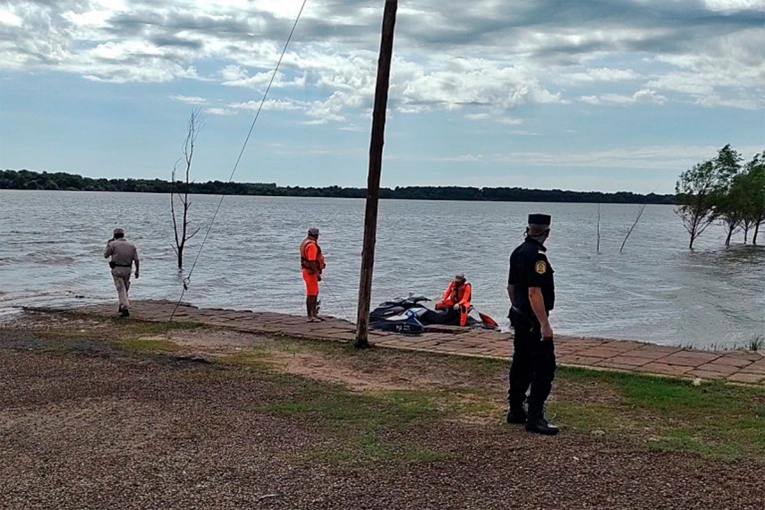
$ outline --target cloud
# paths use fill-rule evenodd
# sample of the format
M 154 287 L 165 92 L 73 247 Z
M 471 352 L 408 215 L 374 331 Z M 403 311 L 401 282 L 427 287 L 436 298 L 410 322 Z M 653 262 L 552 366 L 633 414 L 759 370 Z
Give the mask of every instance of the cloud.
M 624 148 L 578 152 L 561 151 L 500 153 L 491 155 L 491 160 L 495 162 L 521 162 L 528 166 L 561 166 L 561 161 L 565 161 L 567 167 L 606 168 L 639 169 L 670 170 L 674 172 L 685 169 L 698 162 L 699 158 L 712 157 L 717 153 L 720 147 L 683 145 L 631 147 Z M 763 149 L 755 146 L 743 146 L 736 149 L 744 155 L 752 155 Z
M 246 110 L 257 111 L 261 106 L 261 102 L 263 103 L 262 110 L 287 111 L 295 111 L 307 108 L 307 103 L 296 102 L 298 101 L 269 99 L 264 102 L 255 100 L 251 101 L 235 103 L 231 103 L 225 106 L 231 110 Z
M 424 0 L 400 7 L 390 94 L 391 107 L 402 114 L 440 110 L 464 110 L 478 120 L 474 107 L 491 109 L 490 119 L 533 104 L 563 104 L 576 100 L 595 104 L 620 105 L 644 102 L 660 105 L 676 100 L 699 106 L 755 109 L 765 106 L 761 90 L 765 85 L 765 33 L 762 29 L 763 0 L 624 0 L 564 2 L 557 0 L 525 2 L 518 0 Z M 0 69 L 24 72 L 53 71 L 76 74 L 92 81 L 158 83 L 180 80 L 203 80 L 229 87 L 262 90 L 271 79 L 274 66 L 301 2 L 297 0 L 131 0 L 19 0 L 0 6 Z M 351 112 L 371 108 L 374 89 L 381 9 L 377 0 L 309 2 L 273 86 L 273 97 L 285 97 L 285 91 L 300 91 L 300 102 L 291 101 L 311 120 L 343 123 Z M 630 97 L 621 93 L 626 82 L 637 91 Z M 635 65 L 614 65 L 627 60 Z
M 511 118 L 499 118 L 495 120 L 501 124 L 510 125 L 520 125 L 524 123 L 523 119 Z
M 642 78 L 642 75 L 631 69 L 597 68 L 587 68 L 581 71 L 576 71 L 565 74 L 555 78 L 555 82 L 568 85 L 580 85 L 593 84 L 601 82 L 611 82 L 636 81 Z
M 439 161 L 450 162 L 479 162 L 483 160 L 483 156 L 480 154 L 463 154 L 453 157 L 445 157 L 440 159 Z
M 0 6 L 0 26 L 13 27 L 17 28 L 23 26 L 23 19 L 19 16 L 10 10 L 6 10 L 8 7 L 2 8 Z
M 207 100 L 204 98 L 195 96 L 172 95 L 174 96 L 170 96 L 171 99 L 188 104 L 195 105 L 203 105 L 207 104 Z
M 661 105 L 667 102 L 667 97 L 659 94 L 654 90 L 646 89 L 640 89 L 630 96 L 615 94 L 605 94 L 598 96 L 593 95 L 587 96 L 582 96 L 577 99 L 581 102 L 596 105 L 625 105 L 637 103 L 652 104 Z
M 501 124 L 514 126 L 523 124 L 524 120 L 519 118 L 505 117 L 500 113 L 499 115 L 485 112 L 478 113 L 470 113 L 465 115 L 466 120 L 479 121 L 490 120 Z
M 639 103 L 649 103 L 661 105 L 668 101 L 665 96 L 659 94 L 654 90 L 646 89 L 642 89 L 635 92 L 632 97 L 633 101 Z
M 205 108 L 205 112 L 211 115 L 222 116 L 230 116 L 235 115 L 239 112 L 230 109 L 217 107 L 208 107 L 210 108 Z
M 274 76 L 273 70 L 256 73 L 250 76 L 245 68 L 235 65 L 231 65 L 225 67 L 220 73 L 223 85 L 227 86 L 251 88 L 264 90 L 269 83 L 273 79 L 272 87 L 280 88 L 289 87 L 304 87 L 306 84 L 306 75 L 298 76 L 292 79 L 286 79 L 284 72 L 279 72 Z

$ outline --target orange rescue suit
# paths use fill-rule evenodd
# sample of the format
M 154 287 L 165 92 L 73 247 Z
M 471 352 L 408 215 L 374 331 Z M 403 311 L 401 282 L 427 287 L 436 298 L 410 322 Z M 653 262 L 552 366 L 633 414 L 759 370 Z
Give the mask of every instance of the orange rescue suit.
M 302 273 L 306 286 L 306 292 L 307 296 L 317 296 L 319 291 L 319 277 L 326 266 L 322 252 L 316 240 L 308 237 L 300 244 L 300 252 Z M 313 260 L 318 263 L 319 271 L 317 274 L 310 265 Z
M 436 309 L 446 309 L 451 308 L 455 305 L 459 305 L 460 315 L 460 326 L 467 326 L 468 314 L 471 307 L 472 288 L 470 283 L 466 282 L 460 285 L 456 280 L 450 283 L 443 295 L 441 300 L 436 305 Z

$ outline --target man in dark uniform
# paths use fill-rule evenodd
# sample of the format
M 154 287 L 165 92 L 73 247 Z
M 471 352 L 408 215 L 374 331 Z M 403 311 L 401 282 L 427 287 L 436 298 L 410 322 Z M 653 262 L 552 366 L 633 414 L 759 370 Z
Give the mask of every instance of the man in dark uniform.
M 546 255 L 545 242 L 549 236 L 551 216 L 542 214 L 530 214 L 525 241 L 511 254 L 508 284 L 508 293 L 512 304 L 509 317 L 515 332 L 514 341 L 514 352 L 510 374 L 510 388 L 508 394 L 510 409 L 507 415 L 507 423 L 524 424 L 527 431 L 547 435 L 556 435 L 560 430 L 546 421 L 544 417 L 544 404 L 551 391 L 556 366 L 553 339 L 553 331 L 548 320 L 549 312 L 553 309 L 555 301 L 553 272 Z M 528 414 L 524 408 L 524 400 L 528 406 Z M 529 398 L 525 397 L 530 386 Z

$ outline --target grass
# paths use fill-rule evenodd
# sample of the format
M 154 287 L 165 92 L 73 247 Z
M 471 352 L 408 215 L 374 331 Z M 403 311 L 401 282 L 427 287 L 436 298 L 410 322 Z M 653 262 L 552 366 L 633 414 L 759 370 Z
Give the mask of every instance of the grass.
M 559 421 L 583 432 L 599 430 L 616 435 L 632 437 L 642 441 L 651 449 L 666 451 L 692 451 L 707 457 L 733 460 L 746 457 L 765 463 L 765 388 L 745 387 L 716 382 L 695 386 L 687 381 L 621 373 L 597 372 L 580 369 L 564 369 L 562 378 L 567 382 L 597 384 L 603 389 L 615 392 L 619 397 L 619 403 L 605 404 L 571 401 L 557 402 L 549 407 L 559 415 Z
M 757 333 L 753 335 L 749 341 L 742 344 L 740 342 L 733 345 L 729 344 L 719 344 L 715 342 L 708 344 L 703 347 L 704 350 L 715 351 L 728 351 L 741 350 L 753 352 L 760 352 L 765 350 L 765 335 Z M 686 343 L 675 344 L 676 347 L 687 350 L 695 350 L 700 348 L 692 342 L 684 342 Z
M 328 440 L 327 444 L 317 446 L 300 454 L 300 459 L 306 462 L 320 460 L 336 467 L 351 468 L 364 468 L 379 461 L 402 466 L 423 462 L 431 462 L 448 458 L 450 452 L 433 449 L 404 438 L 434 422 L 441 420 L 445 415 L 429 393 L 416 391 L 393 391 L 368 394 L 352 392 L 342 385 L 314 382 L 306 386 L 303 378 L 293 376 L 281 379 L 282 384 L 287 382 L 300 389 L 286 399 L 261 406 L 259 410 L 265 413 L 284 416 L 308 422 L 320 429 Z
M 114 342 L 116 346 L 129 353 L 137 354 L 142 353 L 177 352 L 182 350 L 177 344 L 161 337 L 140 337 L 138 338 L 126 338 L 118 340 Z
M 217 358 L 216 365 L 231 377 L 252 376 L 275 383 L 283 392 L 279 399 L 259 406 L 261 412 L 299 420 L 318 428 L 328 440 L 301 454 L 302 461 L 321 460 L 336 466 L 353 468 L 379 462 L 407 464 L 445 459 L 452 455 L 448 447 L 431 447 L 433 442 L 425 440 L 430 426 L 453 419 L 478 426 L 501 427 L 508 361 L 470 358 L 382 349 L 357 350 L 341 343 L 280 339 Z M 691 452 L 709 458 L 729 460 L 746 459 L 765 464 L 765 388 L 713 383 L 694 385 L 688 381 L 632 374 L 562 367 L 558 371 L 547 415 L 564 428 L 564 434 L 602 435 L 630 441 L 652 451 Z M 198 323 L 146 323 L 131 321 L 107 330 L 90 329 L 90 339 L 82 332 L 53 330 L 52 335 L 25 341 L 17 347 L 64 355 L 72 353 L 101 356 L 126 355 L 158 360 L 183 349 L 162 336 L 176 329 L 199 329 Z M 343 385 L 312 380 L 286 372 L 275 353 L 296 355 L 309 352 L 320 360 L 338 363 L 361 379 L 405 366 L 411 368 L 412 379 L 428 376 L 421 368 L 428 367 L 431 372 L 456 374 L 456 381 L 423 388 L 391 391 L 354 391 Z M 111 340 L 91 340 L 108 332 Z M 504 427 L 508 434 L 518 434 L 517 428 Z
M 748 344 L 748 350 L 755 352 L 762 351 L 765 347 L 765 335 L 755 334 Z
M 172 331 L 204 329 L 211 329 L 206 325 L 201 323 L 180 321 L 167 322 L 169 321 L 160 322 L 132 320 L 126 321 L 119 319 L 112 319 L 112 321 L 124 335 L 137 336 L 143 336 L 167 334 Z
M 268 345 L 258 346 L 222 357 L 221 363 L 279 377 L 279 384 L 292 388 L 289 398 L 262 406 L 261 411 L 307 421 L 318 426 L 343 446 L 319 447 L 305 454 L 305 459 L 320 458 L 337 465 L 357 466 L 383 460 L 406 463 L 446 457 L 447 453 L 387 439 L 385 434 L 410 432 L 444 419 L 481 418 L 499 425 L 503 410 L 497 399 L 505 390 L 503 381 L 508 361 L 416 353 L 405 353 L 383 349 L 356 350 L 346 345 L 326 342 L 280 340 Z M 566 387 L 567 398 L 553 398 L 548 407 L 548 415 L 570 432 L 589 434 L 596 433 L 635 441 L 651 450 L 694 452 L 708 458 L 731 460 L 746 458 L 765 463 L 765 388 L 739 386 L 716 382 L 695 386 L 688 381 L 634 374 L 562 367 L 557 372 L 556 387 Z M 342 359 L 361 373 L 378 370 L 409 360 L 415 365 L 427 361 L 464 374 L 464 384 L 429 391 L 417 390 L 354 392 L 341 385 L 309 381 L 301 377 L 282 373 L 280 364 L 271 357 L 273 350 L 294 354 L 308 351 L 333 359 Z M 613 396 L 604 402 L 586 397 L 592 394 Z
M 268 349 L 264 346 L 254 346 L 244 350 L 227 354 L 219 358 L 220 363 L 251 369 L 266 371 L 276 370 L 278 367 L 270 355 Z

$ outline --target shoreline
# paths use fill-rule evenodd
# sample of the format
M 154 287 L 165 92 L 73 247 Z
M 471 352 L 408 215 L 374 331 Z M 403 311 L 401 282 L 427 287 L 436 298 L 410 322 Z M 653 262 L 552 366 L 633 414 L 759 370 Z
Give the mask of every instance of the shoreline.
M 548 200 L 514 199 L 463 199 L 451 197 L 445 198 L 434 197 L 430 198 L 422 197 L 410 197 L 380 196 L 379 201 L 422 201 L 447 202 L 496 203 L 518 203 L 551 204 L 613 205 L 633 205 L 664 206 L 676 207 L 677 203 L 663 202 L 651 202 L 629 201 L 624 202 L 612 201 L 602 201 Z M 244 193 L 193 192 L 189 191 L 189 196 L 216 196 L 270 198 L 312 199 L 316 198 L 350 200 L 365 200 L 365 196 L 334 196 L 327 194 L 305 195 Z M 159 195 L 168 193 L 164 191 L 126 190 L 65 189 L 30 189 L 0 188 L 0 191 L 25 192 L 51 192 L 84 193 L 114 193 Z M 575 191 L 572 193 L 588 193 Z
M 559 365 L 599 370 L 617 371 L 696 380 L 723 380 L 734 383 L 765 385 L 765 354 L 743 350 L 705 350 L 671 346 L 665 346 L 632 340 L 562 336 L 556 338 L 556 352 Z M 303 317 L 269 312 L 252 312 L 212 308 L 201 308 L 183 302 L 175 314 L 175 321 L 195 323 L 242 332 L 303 339 L 350 343 L 355 339 L 355 326 L 347 321 L 333 317 L 322 323 L 307 323 Z M 497 359 L 509 359 L 512 349 L 512 337 L 510 333 L 488 330 L 442 326 L 428 329 L 422 335 L 410 336 L 370 330 L 370 342 L 377 347 L 451 355 Z M 176 303 L 164 300 L 143 300 L 134 302 L 131 308 L 132 320 L 155 322 L 166 322 L 171 315 Z M 23 307 L 28 311 L 46 313 L 69 313 L 114 318 L 116 315 L 112 303 L 61 308 Z

